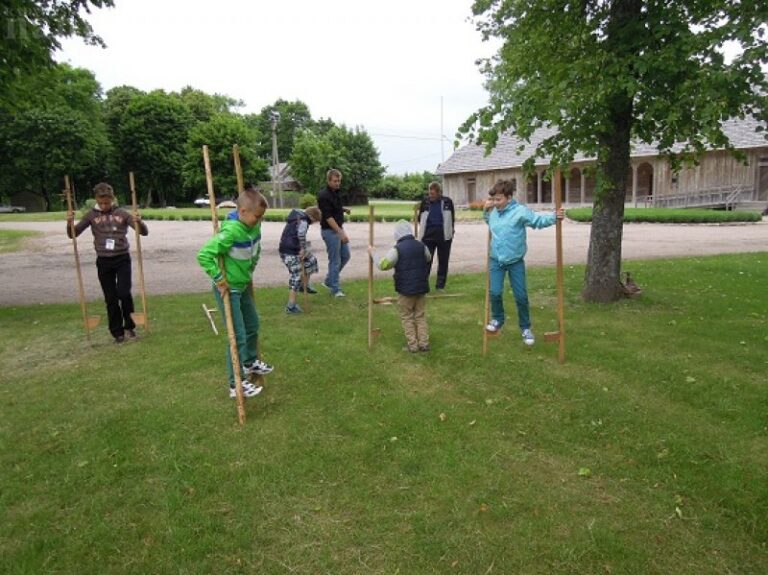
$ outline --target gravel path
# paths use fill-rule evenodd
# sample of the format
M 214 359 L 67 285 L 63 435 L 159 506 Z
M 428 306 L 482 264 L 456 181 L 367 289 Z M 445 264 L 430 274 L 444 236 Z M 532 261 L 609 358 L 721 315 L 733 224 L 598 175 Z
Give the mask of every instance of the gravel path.
M 77 286 L 72 244 L 65 234 L 65 222 L 0 222 L 0 229 L 32 230 L 42 232 L 42 236 L 27 241 L 22 251 L 0 255 L 0 307 L 29 304 L 77 302 Z M 709 225 L 630 224 L 624 226 L 623 257 L 628 260 L 760 251 L 768 251 L 768 220 L 755 224 Z M 210 283 L 196 264 L 195 253 L 211 234 L 211 222 L 147 221 L 151 235 L 142 238 L 146 290 L 149 295 L 206 292 Z M 484 272 L 487 228 L 481 223 L 464 223 L 457 225 L 450 263 L 450 273 Z M 277 247 L 283 224 L 267 222 L 263 224 L 263 253 L 255 275 L 257 286 L 278 286 L 287 284 L 287 273 L 277 254 Z M 352 251 L 352 259 L 342 274 L 342 279 L 367 277 L 367 224 L 346 224 Z M 563 227 L 564 261 L 568 264 L 586 264 L 590 225 L 565 221 Z M 555 265 L 555 227 L 528 231 L 529 250 L 526 259 L 529 266 Z M 92 235 L 87 231 L 78 238 L 86 295 L 89 300 L 100 300 L 102 296 L 96 275 Z M 382 223 L 375 226 L 377 248 L 388 248 L 392 242 L 394 223 Z M 311 226 L 309 236 L 323 272 L 327 261 L 318 226 Z M 136 296 L 137 277 L 134 271 L 134 292 Z M 391 275 L 377 272 L 382 277 Z

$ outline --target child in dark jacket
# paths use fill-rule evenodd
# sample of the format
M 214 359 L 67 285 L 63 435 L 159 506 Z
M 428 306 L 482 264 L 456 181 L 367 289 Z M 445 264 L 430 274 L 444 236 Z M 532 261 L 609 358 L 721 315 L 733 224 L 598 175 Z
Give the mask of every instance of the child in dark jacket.
M 404 349 L 412 353 L 430 350 L 428 328 L 425 311 L 426 295 L 429 291 L 429 266 L 432 257 L 428 248 L 414 237 L 411 225 L 406 220 L 399 220 L 396 224 L 394 232 L 395 245 L 381 258 L 374 257 L 374 246 L 368 246 L 368 252 L 377 267 L 382 270 L 394 269 L 394 277 L 395 289 L 398 294 L 398 303 L 401 321 L 407 344 Z
M 309 249 L 310 245 L 306 238 L 307 232 L 310 225 L 320 220 L 321 214 L 319 207 L 313 206 L 303 210 L 293 209 L 286 218 L 286 224 L 283 230 L 279 246 L 279 254 L 289 273 L 289 294 L 285 312 L 289 314 L 297 314 L 303 312 L 296 302 L 297 292 L 306 288 L 307 293 L 314 294 L 318 292 L 309 284 L 309 278 L 311 274 L 318 272 L 318 263 L 316 258 Z M 303 285 L 303 275 L 306 279 L 307 285 Z
M 129 227 L 133 227 L 135 220 L 139 225 L 141 235 L 148 236 L 148 229 L 139 216 L 135 217 L 129 212 L 116 206 L 113 188 L 109 184 L 99 183 L 94 188 L 95 206 L 83 216 L 78 223 L 74 225 L 74 213 L 67 213 L 67 234 L 71 239 L 73 225 L 75 235 L 79 236 L 86 228 L 90 227 L 94 238 L 94 247 L 97 254 L 96 263 L 99 281 L 105 298 L 110 332 L 116 343 L 122 343 L 126 336 L 131 340 L 136 339 L 135 324 L 131 316 L 134 311 L 134 304 L 131 292 L 131 261 L 127 236 Z

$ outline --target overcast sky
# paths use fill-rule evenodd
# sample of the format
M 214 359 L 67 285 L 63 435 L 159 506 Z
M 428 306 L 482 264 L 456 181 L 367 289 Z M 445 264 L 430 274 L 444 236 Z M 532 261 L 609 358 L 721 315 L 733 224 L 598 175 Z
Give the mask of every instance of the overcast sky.
M 57 59 L 93 71 L 104 90 L 126 84 L 147 91 L 159 88 L 174 92 L 189 84 L 208 93 L 220 93 L 245 101 L 245 112 L 255 112 L 279 99 L 304 101 L 315 119 L 330 117 L 335 123 L 363 127 L 372 137 L 389 173 L 432 171 L 451 154 L 455 132 L 465 118 L 487 101 L 475 60 L 491 54 L 493 47 L 483 42 L 470 19 L 472 0 L 390 0 L 384 3 L 361 0 L 220 0 L 214 3 L 183 0 L 116 0 L 116 8 L 97 10 L 88 19 L 109 47 L 102 49 L 86 46 L 79 40 L 66 40 Z M 441 143 L 441 129 L 447 140 Z

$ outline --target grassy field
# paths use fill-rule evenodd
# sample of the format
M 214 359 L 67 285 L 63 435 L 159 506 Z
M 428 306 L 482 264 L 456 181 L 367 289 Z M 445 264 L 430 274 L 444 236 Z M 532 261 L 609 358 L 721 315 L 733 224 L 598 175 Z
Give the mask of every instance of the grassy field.
M 262 395 L 247 402 L 248 423 L 240 428 L 224 382 L 224 336 L 214 337 L 200 306 L 214 301 L 205 294 L 150 298 L 151 332 L 135 343 L 113 346 L 104 326 L 85 342 L 77 305 L 0 308 L 0 509 L 0 553 L 4 573 L 195 574 L 261 573 L 662 574 L 764 574 L 768 572 L 768 320 L 765 291 L 768 280 L 768 253 L 627 264 L 643 295 L 611 306 L 586 304 L 578 296 L 584 269 L 566 268 L 567 363 L 558 365 L 556 346 L 543 343 L 543 332 L 556 328 L 554 270 L 529 269 L 532 314 L 539 341 L 531 351 L 524 349 L 515 327 L 512 295 L 504 296 L 512 319 L 482 357 L 483 277 L 450 277 L 449 292 L 463 296 L 429 301 L 432 352 L 405 354 L 395 306 L 376 306 L 374 323 L 382 332 L 373 352 L 367 350 L 366 283 L 345 282 L 346 299 L 311 296 L 309 313 L 296 317 L 283 314 L 284 289 L 259 289 L 265 359 L 276 366 Z M 376 283 L 376 296 L 392 294 L 391 280 Z
M 0 230 L 0 253 L 14 252 L 20 249 L 25 241 L 30 238 L 41 235 L 37 232 L 10 230 Z

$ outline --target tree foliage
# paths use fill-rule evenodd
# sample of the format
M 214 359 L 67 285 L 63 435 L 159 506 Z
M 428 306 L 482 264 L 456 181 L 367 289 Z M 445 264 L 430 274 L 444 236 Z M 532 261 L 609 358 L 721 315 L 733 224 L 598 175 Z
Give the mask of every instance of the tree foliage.
M 15 106 L 14 110 L 0 109 L 4 121 L 0 126 L 0 188 L 16 192 L 25 191 L 41 196 L 48 209 L 63 186 L 62 175 L 71 175 L 76 189 L 90 189 L 95 182 L 104 176 L 109 147 L 106 129 L 102 120 L 100 102 L 101 87 L 91 72 L 61 64 L 24 79 L 24 89 L 31 97 Z
M 280 114 L 276 127 L 276 134 L 278 153 L 278 158 L 282 163 L 290 160 L 293 152 L 294 140 L 297 133 L 306 128 L 311 126 L 312 122 L 311 114 L 307 105 L 299 100 L 290 102 L 279 98 L 274 104 L 264 107 L 258 115 L 253 118 L 260 138 L 257 144 L 257 153 L 260 157 L 272 159 L 272 118 L 274 113 Z
M 257 157 L 254 150 L 255 142 L 254 134 L 242 117 L 231 114 L 221 114 L 212 117 L 209 121 L 197 125 L 190 132 L 187 140 L 184 170 L 184 184 L 199 196 L 206 196 L 207 188 L 202 151 L 203 144 L 208 146 L 215 193 L 218 198 L 227 198 L 237 195 L 237 184 L 233 153 L 233 145 L 238 144 L 240 160 L 244 181 L 256 183 L 268 179 L 267 162 Z
M 185 158 L 187 136 L 193 125 L 194 120 L 188 107 L 177 97 L 160 90 L 135 96 L 128 105 L 120 123 L 121 153 L 125 167 L 136 174 L 145 183 L 140 187 L 147 192 L 144 201 L 145 205 L 151 205 L 155 193 L 163 207 L 181 196 L 182 186 L 182 174 Z
M 384 168 L 380 163 L 377 151 L 369 135 L 359 128 L 352 130 L 343 125 L 331 127 L 325 134 L 318 134 L 311 130 L 304 130 L 297 136 L 291 163 L 291 172 L 306 190 L 317 191 L 326 185 L 326 170 L 333 168 L 340 169 L 343 175 L 342 189 L 346 191 L 367 191 L 377 184 L 384 172 Z
M 88 44 L 104 46 L 103 41 L 95 33 L 83 15 L 89 13 L 91 9 L 113 6 L 113 0 L 90 0 L 48 1 L 15 0 L 0 3 L 0 22 L 4 29 L 0 31 L 0 107 L 12 108 L 30 94 L 25 79 L 53 65 L 52 54 L 60 48 L 60 38 L 78 36 Z
M 540 145 L 535 156 L 551 158 L 550 168 L 566 166 L 578 151 L 597 159 L 597 186 L 584 295 L 590 301 L 614 301 L 620 296 L 622 217 L 627 185 L 631 185 L 629 156 L 631 138 L 654 145 L 678 167 L 680 161 L 693 160 L 708 147 L 731 147 L 720 126 L 724 119 L 752 114 L 763 120 L 768 119 L 765 95 L 768 84 L 761 68 L 768 62 L 766 43 L 768 3 L 758 0 L 682 0 L 674 2 L 651 2 L 647 0 L 477 0 L 472 8 L 484 38 L 499 38 L 502 43 L 496 55 L 482 62 L 491 101 L 468 119 L 460 131 L 493 148 L 501 134 L 510 130 L 525 139 L 536 129 L 543 126 L 555 127 L 557 132 Z M 727 44 L 739 46 L 739 55 L 729 62 L 723 54 Z M 672 153 L 676 142 L 683 142 L 683 149 Z

